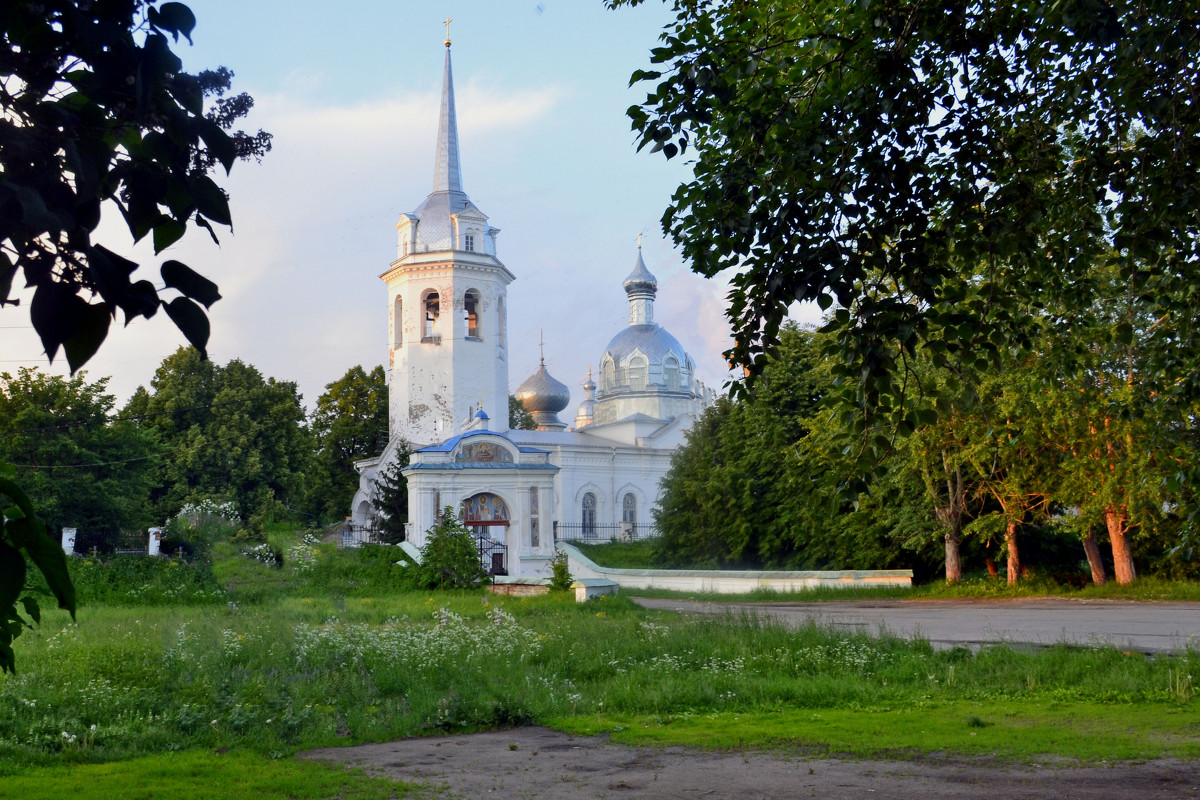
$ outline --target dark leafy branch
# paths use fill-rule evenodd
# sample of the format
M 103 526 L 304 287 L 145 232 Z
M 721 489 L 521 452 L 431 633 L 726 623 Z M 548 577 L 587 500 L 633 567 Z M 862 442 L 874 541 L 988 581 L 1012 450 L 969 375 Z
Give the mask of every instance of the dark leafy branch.
M 736 339 L 727 356 L 753 374 L 761 371 L 792 303 L 811 300 L 834 313 L 841 377 L 868 429 L 906 414 L 905 361 L 919 350 L 962 376 L 1032 342 L 1028 313 L 1053 301 L 1066 311 L 1060 323 L 1093 306 L 1088 272 L 1101 256 L 1114 251 L 1125 277 L 1135 279 L 1153 314 L 1169 314 L 1174 327 L 1155 352 L 1153 368 L 1176 377 L 1175 390 L 1196 397 L 1196 266 L 1200 258 L 1200 8 L 1186 0 L 1069 0 L 1062 3 L 892 0 L 829 4 L 719 0 L 672 0 L 676 16 L 649 57 L 653 69 L 634 72 L 632 82 L 649 84 L 645 102 L 628 109 L 639 144 L 668 158 L 689 154 L 695 176 L 675 190 L 662 225 L 701 275 L 733 271 L 729 313 Z M 610 0 L 609 6 L 637 5 L 639 0 Z

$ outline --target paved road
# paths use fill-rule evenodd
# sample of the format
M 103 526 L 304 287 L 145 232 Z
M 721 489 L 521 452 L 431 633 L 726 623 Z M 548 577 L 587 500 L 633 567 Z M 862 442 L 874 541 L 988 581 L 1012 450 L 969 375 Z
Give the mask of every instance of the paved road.
M 1047 598 L 1004 600 L 883 600 L 813 603 L 714 603 L 667 599 L 634 598 L 643 607 L 696 614 L 750 614 L 797 627 L 811 622 L 836 629 L 924 638 L 937 648 L 1002 643 L 1042 646 L 1063 643 L 1086 646 L 1109 646 L 1148 653 L 1177 652 L 1187 648 L 1200 649 L 1200 602 L 1151 603 Z

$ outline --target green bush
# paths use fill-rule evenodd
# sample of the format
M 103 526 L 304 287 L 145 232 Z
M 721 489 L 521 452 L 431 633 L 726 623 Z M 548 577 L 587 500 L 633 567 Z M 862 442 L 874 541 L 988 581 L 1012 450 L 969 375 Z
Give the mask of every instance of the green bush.
M 192 557 L 209 558 L 214 544 L 228 540 L 240 531 L 241 524 L 233 502 L 219 502 L 207 499 L 199 502 L 186 504 L 164 527 L 162 545 L 164 550 L 182 553 Z
M 420 569 L 420 581 L 425 587 L 446 589 L 469 588 L 476 586 L 486 577 L 474 537 L 457 518 L 453 509 L 448 507 L 439 522 L 429 529 L 425 544 L 422 548 L 422 563 Z
M 189 562 L 176 558 L 162 558 L 139 555 L 112 555 L 102 559 L 90 558 L 69 559 L 69 566 L 80 606 L 100 604 L 127 605 L 162 605 L 224 603 L 228 597 L 215 578 L 210 564 L 203 561 Z
M 552 591 L 569 591 L 574 580 L 569 570 L 568 558 L 565 551 L 558 550 L 550 561 L 551 572 L 550 587 Z

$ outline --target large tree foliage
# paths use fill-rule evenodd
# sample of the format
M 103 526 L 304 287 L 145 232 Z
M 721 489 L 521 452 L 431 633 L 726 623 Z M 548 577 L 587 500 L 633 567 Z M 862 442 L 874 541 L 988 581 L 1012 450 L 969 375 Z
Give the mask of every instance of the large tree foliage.
M 146 514 L 151 462 L 159 455 L 154 434 L 130 422 L 111 417 L 116 400 L 105 391 L 107 378 L 91 384 L 82 373 L 70 378 L 48 375 L 33 369 L 21 368 L 15 376 L 0 372 L 0 459 L 14 465 L 31 500 L 53 532 L 64 525 L 80 529 L 80 546 L 105 543 L 123 531 L 142 528 L 150 521 Z
M 166 260 L 160 269 L 161 291 L 150 279 L 132 280 L 137 264 L 91 240 L 106 203 L 118 209 L 135 242 L 150 234 L 157 253 L 180 239 L 192 223 L 215 236 L 213 224 L 231 225 L 227 197 L 207 173 L 216 164 L 228 170 L 239 155 L 259 154 L 270 146 L 267 135 L 233 137 L 226 131 L 248 108 L 248 96 L 219 98 L 228 87 L 229 71 L 189 75 L 169 46 L 181 36 L 190 37 L 196 19 L 183 3 L 133 0 L 52 0 L 38 3 L 19 0 L 0 9 L 0 27 L 6 47 L 0 50 L 0 168 L 0 303 L 8 303 L 12 281 L 18 269 L 33 292 L 30 316 L 51 360 L 62 350 L 74 371 L 97 350 L 119 310 L 128 320 L 154 315 L 161 306 L 194 346 L 203 352 L 208 338 L 208 321 L 202 309 L 219 298 L 216 286 L 178 261 Z M 219 97 L 211 114 L 204 113 L 205 93 Z
M 753 391 L 720 401 L 699 419 L 665 477 L 658 518 L 660 554 L 667 563 L 842 569 L 910 566 L 921 578 L 934 576 L 938 547 L 943 548 L 946 581 L 961 581 L 965 565 L 985 563 L 992 574 L 1001 559 L 1011 585 L 1030 568 L 1057 578 L 1105 580 L 1106 564 L 1099 545 L 1108 540 L 1118 582 L 1133 580 L 1135 557 L 1152 572 L 1177 576 L 1190 575 L 1187 565 L 1167 552 L 1180 523 L 1181 473 L 1196 463 L 1195 413 L 1185 413 L 1137 376 L 1138 350 L 1096 324 L 1098 313 L 1077 325 L 1071 337 L 1035 336 L 1036 355 L 1012 354 L 975 376 L 975 388 L 949 388 L 951 373 L 918 356 L 913 368 L 919 382 L 939 389 L 904 419 L 910 435 L 899 437 L 852 503 L 835 490 L 855 469 L 857 445 L 846 446 L 848 418 L 839 396 L 830 395 L 832 363 L 824 343 L 834 334 L 811 334 L 786 326 Z M 1109 301 L 1110 315 L 1120 319 L 1119 303 Z
M 354 461 L 381 454 L 388 441 L 388 398 L 386 380 L 382 366 L 377 366 L 368 373 L 360 366 L 354 366 L 341 378 L 327 385 L 326 390 L 318 399 L 310 421 L 310 427 L 315 440 L 316 453 L 307 477 L 307 489 L 311 509 L 325 520 L 331 521 L 346 517 L 360 478 L 354 467 Z
M 380 541 L 395 544 L 405 540 L 409 514 L 407 480 L 402 471 L 408 463 L 412 450 L 406 441 L 401 441 L 396 447 L 394 457 L 388 465 L 377 472 L 373 487 L 372 502 L 375 524 Z
M 906 562 L 904 551 L 914 524 L 888 512 L 896 503 L 861 503 L 856 512 L 813 501 L 827 495 L 826 482 L 841 474 L 843 457 L 832 436 L 830 414 L 820 405 L 831 385 L 829 364 L 821 355 L 821 337 L 793 326 L 784 327 L 776 354 L 766 365 L 752 395 L 736 399 L 722 398 L 702 415 L 675 456 L 662 485 L 662 495 L 656 517 L 661 536 L 657 546 L 664 561 L 691 565 L 811 568 L 882 568 Z M 890 481 L 876 487 L 878 498 L 919 493 L 919 484 Z M 928 519 L 915 524 L 928 529 Z M 927 546 L 927 533 L 918 546 Z
M 836 308 L 843 376 L 860 401 L 864 417 L 904 409 L 904 360 L 923 348 L 935 362 L 950 366 L 965 352 L 982 359 L 1030 342 L 1024 312 L 1052 298 L 1067 299 L 1068 315 L 1091 307 L 1093 285 L 1086 278 L 1099 254 L 1112 252 L 1121 275 L 1167 324 L 1154 332 L 1153 367 L 1179 378 L 1172 391 L 1200 389 L 1196 336 L 1196 267 L 1200 249 L 1200 7 L 1191 0 L 1067 0 L 1063 2 L 868 0 L 861 2 L 670 0 L 677 14 L 651 55 L 653 69 L 634 72 L 633 80 L 652 84 L 645 102 L 628 110 L 641 142 L 669 158 L 687 153 L 695 176 L 677 188 L 662 223 L 697 271 L 708 276 L 734 269 L 729 315 L 736 335 L 730 358 L 759 372 L 790 304 L 803 299 Z M 609 0 L 609 6 L 636 5 L 642 0 Z
M 51 360 L 62 350 L 74 372 L 98 349 L 119 309 L 128 320 L 155 315 L 159 306 L 202 352 L 209 336 L 205 308 L 220 297 L 215 285 L 178 261 L 166 260 L 159 269 L 163 287 L 131 277 L 138 265 L 91 240 L 107 203 L 118 208 L 135 242 L 150 234 L 157 253 L 179 239 L 193 223 L 215 237 L 212 223 L 230 225 L 227 196 L 206 174 L 218 164 L 228 170 L 235 158 L 260 156 L 270 148 L 270 135 L 227 132 L 253 105 L 248 95 L 224 98 L 231 75 L 226 69 L 189 76 L 169 47 L 182 36 L 189 38 L 196 19 L 183 3 L 146 0 L 12 0 L 0 6 L 0 166 L 0 305 L 13 303 L 12 284 L 19 270 L 33 293 L 29 316 Z M 0 463 L 3 528 L 0 532 L 0 569 L 5 574 L 0 599 L 0 667 L 13 669 L 11 642 L 26 623 L 16 608 L 18 598 L 34 623 L 40 618 L 36 601 L 22 594 L 28 557 L 44 575 L 61 608 L 74 613 L 74 595 L 61 549 L 47 535 L 30 499 L 6 466 Z M 217 98 L 206 114 L 204 97 Z
M 304 414 L 295 383 L 264 377 L 257 369 L 236 359 L 221 367 L 204 358 L 193 348 L 182 348 L 166 359 L 156 372 L 149 390 L 140 387 L 121 414 L 125 417 L 138 419 L 142 425 L 155 431 L 168 452 L 157 469 L 151 501 L 153 510 L 163 519 L 173 515 L 186 503 L 210 499 L 233 501 L 242 520 L 257 521 L 284 514 L 301 500 L 301 482 L 312 455 L 312 439 L 303 425 Z

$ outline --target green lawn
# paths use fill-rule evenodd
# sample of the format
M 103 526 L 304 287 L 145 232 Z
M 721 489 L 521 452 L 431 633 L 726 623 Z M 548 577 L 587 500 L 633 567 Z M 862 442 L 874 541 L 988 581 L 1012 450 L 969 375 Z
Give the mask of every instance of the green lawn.
M 1200 760 L 1200 652 L 1150 658 L 1114 650 L 1057 647 L 1034 651 L 997 647 L 935 651 L 926 644 L 727 618 L 693 618 L 646 610 L 620 596 L 577 605 L 569 595 L 501 599 L 479 591 L 450 593 L 404 591 L 395 577 L 405 570 L 376 551 L 357 555 L 318 548 L 305 564 L 279 569 L 230 552 L 204 577 L 169 564 L 124 595 L 106 573 L 82 579 L 81 596 L 97 595 L 86 581 L 106 579 L 105 600 L 82 605 L 75 625 L 62 613 L 46 613 L 42 626 L 16 640 L 19 674 L 0 676 L 0 796 L 219 797 L 242 795 L 372 797 L 403 796 L 410 788 L 291 760 L 299 749 L 535 724 L 581 733 L 609 732 L 616 741 L 726 747 L 796 746 L 828 753 L 907 755 L 935 752 L 1023 760 L 1063 757 L 1088 761 L 1170 757 Z M 195 774 L 222 778 L 198 788 Z M 172 580 L 186 581 L 189 594 L 172 590 Z

